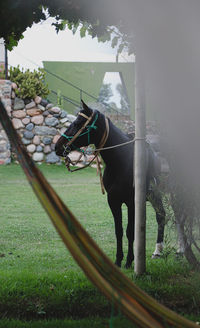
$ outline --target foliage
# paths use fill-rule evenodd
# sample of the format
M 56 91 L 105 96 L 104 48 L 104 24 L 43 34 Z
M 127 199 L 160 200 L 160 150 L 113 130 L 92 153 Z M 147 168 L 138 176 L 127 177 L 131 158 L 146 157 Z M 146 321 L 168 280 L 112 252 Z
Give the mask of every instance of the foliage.
M 18 42 L 22 37 L 23 32 L 34 23 L 47 19 L 44 9 L 52 17 L 56 17 L 56 23 L 53 24 L 57 31 L 62 30 L 67 27 L 75 33 L 80 25 L 80 33 L 81 37 L 85 37 L 86 31 L 93 37 L 98 37 L 99 41 L 103 42 L 112 40 L 112 46 L 114 47 L 118 45 L 118 52 L 121 52 L 123 48 L 128 46 L 131 52 L 133 51 L 131 44 L 133 39 L 126 31 L 124 27 L 126 24 L 126 20 L 122 20 L 122 13 L 116 11 L 114 16 L 113 13 L 113 5 L 115 5 L 115 1 L 111 0 L 103 0 L 99 1 L 87 0 L 79 0 L 71 1 L 57 0 L 58 1 L 51 0 L 23 0 L 19 1 L 11 0 L 10 1 L 2 0 L 0 6 L 2 16 L 7 18 L 0 21 L 0 37 L 4 38 L 8 49 L 11 50 L 16 46 Z M 126 8 L 126 4 L 124 2 L 124 8 Z M 107 11 L 104 10 L 107 6 Z
M 44 83 L 45 74 L 46 74 L 44 70 L 40 68 L 38 70 L 30 71 L 29 69 L 25 70 L 24 69 L 20 70 L 19 66 L 15 67 L 11 67 L 9 71 L 9 77 L 11 81 L 16 83 L 18 88 L 18 89 L 15 90 L 17 96 L 23 99 L 33 99 L 37 96 L 45 97 L 47 96 L 49 92 L 48 88 Z
M 12 0 L 8 1 L 6 0 L 2 0 L 0 5 L 1 15 L 6 19 L 1 19 L 0 26 L 0 37 L 4 38 L 5 41 L 9 50 L 12 50 L 13 46 L 17 46 L 17 41 L 21 39 L 23 32 L 35 22 L 36 23 L 46 18 L 43 12 L 41 6 L 43 1 L 38 0 L 34 0 L 26 1 L 27 0 L 17 1 Z
M 106 83 L 108 84 L 103 84 L 100 90 L 98 101 L 102 103 L 108 104 L 110 99 L 113 95 L 111 87 L 111 83 Z
M 200 224 L 200 220 L 199 191 L 195 189 L 195 185 L 191 191 L 188 185 L 187 187 L 181 179 L 181 183 L 176 174 L 176 178 L 172 179 L 174 177 L 171 171 L 170 195 L 171 205 L 173 209 L 175 217 L 175 223 L 178 224 L 180 237 L 182 242 L 182 246 L 184 250 L 184 254 L 191 266 L 195 269 L 200 271 L 200 262 L 199 258 L 200 248 L 199 246 L 200 232 L 199 228 Z
M 4 65 L 0 65 L 0 79 L 5 79 L 5 70 Z
M 163 191 L 163 196 L 166 213 L 171 225 L 172 225 L 176 228 L 178 239 L 178 244 L 177 255 L 184 255 L 191 266 L 194 270 L 200 271 L 200 214 L 199 191 L 199 185 L 194 184 L 190 187 L 186 176 L 183 180 L 182 172 L 177 164 L 176 151 L 171 147 L 167 147 L 165 142 L 165 147 L 161 148 L 166 150 L 163 154 L 169 165 L 169 174 L 165 176 L 165 177 L 161 183 Z M 161 146 L 164 146 L 164 141 Z
M 47 19 L 43 9 L 48 9 L 50 15 L 57 18 L 58 22 L 61 17 L 64 19 L 68 18 L 70 21 L 77 22 L 80 12 L 77 8 L 77 4 L 68 2 L 61 0 L 56 1 L 52 0 L 24 0 L 18 1 L 12 0 L 8 1 L 6 0 L 2 0 L 0 6 L 2 17 L 6 17 L 6 19 L 2 19 L 0 23 L 0 37 L 4 38 L 8 49 L 11 50 L 15 46 L 22 36 L 23 32 L 34 23 L 37 23 L 41 21 Z
M 62 109 L 64 109 L 64 99 L 60 90 L 57 90 L 57 106 L 61 108 Z
M 130 106 L 127 95 L 122 84 L 118 84 L 116 87 L 116 89 L 120 96 L 120 103 L 122 111 L 122 112 L 126 113 L 130 113 Z
M 134 52 L 133 43 L 133 38 L 132 34 L 128 34 L 124 32 L 123 33 L 123 28 L 121 24 L 116 24 L 116 26 L 104 26 L 98 21 L 95 23 L 90 24 L 88 21 L 86 22 L 79 20 L 79 22 L 77 23 L 69 22 L 65 20 L 64 19 L 63 24 L 61 23 L 56 26 L 63 30 L 67 27 L 75 34 L 78 30 L 79 32 L 81 37 L 85 37 L 86 33 L 87 32 L 92 38 L 97 37 L 99 42 L 103 42 L 111 41 L 111 44 L 112 48 L 118 47 L 117 48 L 117 53 L 120 54 L 123 50 L 127 50 L 128 54 L 132 54 Z M 119 31 L 122 30 L 122 32 Z

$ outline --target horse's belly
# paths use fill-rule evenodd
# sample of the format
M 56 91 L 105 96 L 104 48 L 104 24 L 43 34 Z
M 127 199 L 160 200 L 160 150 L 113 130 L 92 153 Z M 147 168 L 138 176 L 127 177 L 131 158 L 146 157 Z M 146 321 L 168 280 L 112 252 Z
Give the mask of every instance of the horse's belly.
M 113 183 L 108 183 L 108 181 L 105 181 L 105 188 L 107 192 L 115 198 L 122 203 L 127 203 L 132 197 L 133 199 L 133 185 L 131 180 L 127 180 L 119 178 L 115 178 L 115 180 L 111 182 Z

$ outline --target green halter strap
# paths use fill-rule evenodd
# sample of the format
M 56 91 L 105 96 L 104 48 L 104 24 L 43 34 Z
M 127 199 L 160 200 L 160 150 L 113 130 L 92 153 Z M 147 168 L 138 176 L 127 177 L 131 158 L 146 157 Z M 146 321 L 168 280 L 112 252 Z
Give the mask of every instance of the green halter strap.
M 92 125 L 87 125 L 86 128 L 88 130 L 80 134 L 77 138 L 79 138 L 80 137 L 88 134 L 88 146 L 90 143 L 90 134 L 93 128 L 95 131 L 97 128 L 97 126 L 95 124 L 98 118 L 98 113 L 97 113 L 94 120 L 91 124 Z M 61 135 L 64 137 L 69 141 L 75 136 L 68 136 L 64 134 Z M 71 145 L 77 150 L 84 153 L 84 150 L 79 149 L 81 148 L 76 148 L 73 144 Z

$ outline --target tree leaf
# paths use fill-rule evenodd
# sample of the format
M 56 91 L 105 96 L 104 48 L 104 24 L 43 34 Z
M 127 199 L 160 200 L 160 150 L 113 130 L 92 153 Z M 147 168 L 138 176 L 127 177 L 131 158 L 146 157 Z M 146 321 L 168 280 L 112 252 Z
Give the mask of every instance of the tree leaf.
M 80 34 L 81 38 L 85 37 L 87 29 L 88 28 L 84 25 L 83 25 L 80 30 Z
M 116 36 L 112 39 L 111 47 L 112 45 L 112 48 L 116 47 L 117 43 L 118 45 L 119 38 L 120 37 Z
M 117 51 L 119 55 L 123 50 L 125 45 L 124 42 L 123 44 L 122 42 L 119 46 Z

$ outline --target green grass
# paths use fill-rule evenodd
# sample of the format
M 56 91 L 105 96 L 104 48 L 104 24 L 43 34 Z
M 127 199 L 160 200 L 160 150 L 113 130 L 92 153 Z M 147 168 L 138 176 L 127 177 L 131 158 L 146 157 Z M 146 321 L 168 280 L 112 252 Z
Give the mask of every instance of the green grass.
M 0 320 L 0 328 L 86 328 L 90 327 L 95 328 L 108 328 L 112 327 L 116 328 L 120 328 L 124 327 L 129 328 L 134 328 L 134 326 L 126 319 L 120 316 L 111 319 L 107 319 L 98 317 L 92 317 L 88 319 L 76 320 L 68 319 L 67 321 L 66 319 L 60 320 L 46 320 L 30 321 L 10 320 L 6 319 Z
M 86 278 L 64 245 L 30 187 L 20 166 L 13 164 L 9 166 L 0 166 L 0 220 L 1 224 L 0 239 L 0 327 L 90 327 L 135 327 L 116 311 L 113 318 L 112 308 L 108 302 L 100 293 Z M 106 200 L 106 196 L 101 194 L 99 180 L 94 169 L 87 169 L 73 173 L 69 173 L 64 166 L 53 166 L 41 165 L 40 168 L 59 195 L 106 254 L 114 261 L 115 257 L 116 244 L 114 232 L 114 222 Z M 147 210 L 147 274 L 137 279 L 133 273 L 133 269 L 128 270 L 122 269 L 141 288 L 161 302 L 178 312 L 199 322 L 200 318 L 199 307 L 200 303 L 199 280 L 199 273 L 192 271 L 184 259 L 178 262 L 173 253 L 159 260 L 151 260 L 151 255 L 154 250 L 157 230 L 154 212 L 148 203 Z M 173 244 L 174 233 L 170 227 L 166 232 Z M 124 206 L 124 232 L 126 227 L 126 210 Z M 127 242 L 124 237 L 124 243 L 125 255 L 127 248 Z

